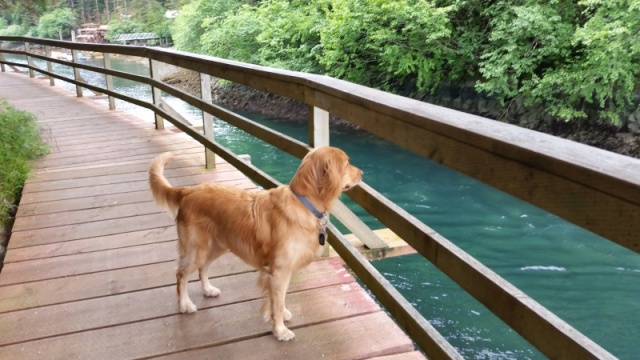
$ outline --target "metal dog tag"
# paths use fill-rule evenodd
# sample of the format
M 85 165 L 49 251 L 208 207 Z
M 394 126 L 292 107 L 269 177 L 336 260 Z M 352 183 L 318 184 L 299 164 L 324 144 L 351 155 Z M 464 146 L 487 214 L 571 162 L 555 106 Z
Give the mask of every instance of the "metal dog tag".
M 319 244 L 324 247 L 326 235 L 326 231 L 324 230 L 322 230 L 319 235 Z

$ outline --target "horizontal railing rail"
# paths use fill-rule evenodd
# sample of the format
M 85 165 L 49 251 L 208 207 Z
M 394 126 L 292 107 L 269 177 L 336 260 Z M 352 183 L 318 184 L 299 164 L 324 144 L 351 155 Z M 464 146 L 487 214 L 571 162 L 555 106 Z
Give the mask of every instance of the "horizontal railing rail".
M 141 57 L 191 70 L 305 102 L 312 108 L 310 122 L 326 120 L 330 113 L 416 153 L 464 173 L 548 211 L 636 252 L 640 251 L 640 161 L 547 135 L 402 97 L 328 77 L 269 68 L 169 50 L 113 45 L 96 45 L 20 37 L 0 37 L 0 42 L 26 43 L 78 51 L 88 51 Z M 409 244 L 547 356 L 554 358 L 614 358 L 609 353 L 462 250 L 364 183 L 350 191 L 349 196 Z M 158 116 L 167 120 L 237 168 L 263 187 L 273 187 L 278 183 L 267 174 L 241 159 L 168 111 L 154 95 L 154 103 L 137 99 L 75 79 L 71 79 L 34 66 L 30 58 L 34 58 L 140 82 L 161 90 L 221 119 L 274 146 L 299 158 L 309 152 L 310 146 L 160 81 L 154 76 L 147 77 L 52 58 L 32 53 L 27 46 L 24 50 L 0 50 L 0 55 L 4 53 L 27 57 L 27 65 L 0 59 L 0 63 L 35 71 L 150 109 Z M 436 358 L 460 358 L 454 348 L 382 278 L 333 227 L 329 242 L 427 355 Z M 309 143 L 320 144 L 328 140 L 312 138 Z

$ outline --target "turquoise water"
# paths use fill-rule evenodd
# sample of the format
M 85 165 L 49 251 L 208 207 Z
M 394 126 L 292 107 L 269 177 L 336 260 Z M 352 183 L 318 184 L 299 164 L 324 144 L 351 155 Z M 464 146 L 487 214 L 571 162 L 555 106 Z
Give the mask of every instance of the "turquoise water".
M 640 335 L 640 256 L 532 206 L 463 175 L 418 156 L 364 132 L 334 127 L 331 132 L 331 144 L 342 148 L 350 155 L 354 164 L 364 170 L 367 183 L 456 244 L 590 338 L 621 359 L 637 359 L 637 341 Z M 372 262 L 398 289 L 467 359 L 538 359 L 544 357 L 519 336 L 418 254 Z M 239 154 L 250 154 L 253 163 L 280 181 L 288 182 L 300 161 L 220 121 L 214 120 L 216 140 Z M 287 135 L 305 141 L 307 136 L 307 124 L 248 115 L 253 119 Z M 149 87 L 122 80 L 115 83 L 118 90 L 140 98 L 150 99 Z M 169 103 L 195 122 L 200 122 L 199 112 L 170 97 Z M 113 67 L 136 73 L 147 74 L 146 65 L 115 60 Z M 151 112 L 118 101 L 118 107 L 127 109 L 151 120 Z M 360 209 L 353 208 L 372 228 L 383 226 Z M 102 83 L 101 77 L 84 71 L 83 76 L 93 83 Z

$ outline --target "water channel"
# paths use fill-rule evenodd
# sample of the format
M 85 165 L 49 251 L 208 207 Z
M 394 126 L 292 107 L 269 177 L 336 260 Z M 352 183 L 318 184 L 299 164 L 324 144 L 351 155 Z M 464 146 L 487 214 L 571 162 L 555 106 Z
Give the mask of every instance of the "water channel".
M 365 171 L 365 181 L 393 201 L 450 240 L 590 338 L 621 359 L 635 359 L 640 353 L 637 342 L 640 336 L 640 256 L 548 213 L 457 172 L 425 159 L 365 132 L 343 128 L 332 128 L 330 136 L 332 145 L 343 148 L 350 156 L 354 164 Z M 397 288 L 467 359 L 540 359 L 545 357 L 418 254 L 388 259 L 373 261 L 373 265 L 383 273 Z M 252 163 L 282 182 L 288 182 L 300 161 L 215 118 L 214 123 L 216 140 L 236 153 L 251 155 Z M 254 114 L 243 114 L 258 122 L 295 138 L 306 141 L 308 125 L 300 122 L 270 119 Z M 121 79 L 115 79 L 116 90 L 141 99 L 151 99 L 149 87 Z M 146 63 L 115 59 L 112 65 L 115 69 L 148 76 Z M 176 99 L 168 97 L 166 101 L 195 123 L 201 123 L 200 112 Z M 118 100 L 117 106 L 152 121 L 152 113 Z M 83 71 L 83 75 L 91 84 L 104 84 L 103 76 Z M 355 210 L 374 229 L 382 226 L 362 210 Z M 56 72 L 70 76 L 70 70 L 62 66 L 54 66 Z M 102 66 L 101 60 L 95 60 L 96 66 Z

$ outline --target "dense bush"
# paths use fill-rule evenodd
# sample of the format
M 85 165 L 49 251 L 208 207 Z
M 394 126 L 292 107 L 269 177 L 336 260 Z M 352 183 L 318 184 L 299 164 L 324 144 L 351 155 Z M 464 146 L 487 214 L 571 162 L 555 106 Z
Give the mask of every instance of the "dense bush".
M 453 55 L 446 45 L 450 38 L 451 30 L 448 13 L 453 7 L 437 7 L 429 0 L 369 1 L 335 0 L 331 2 L 331 10 L 326 12 L 327 20 L 321 30 L 323 51 L 320 60 L 329 75 L 359 83 L 389 90 L 401 88 L 407 78 L 414 80 L 418 89 L 434 88 L 445 74 L 442 69 L 447 59 Z
M 112 41 L 117 35 L 131 33 L 146 32 L 145 26 L 140 22 L 136 20 L 130 19 L 125 19 L 121 20 L 114 20 L 109 23 L 109 31 L 105 35 L 105 40 Z
M 9 105 L 5 99 L 0 99 L 0 136 L 0 226 L 4 226 L 11 216 L 13 205 L 19 195 L 30 169 L 30 160 L 47 152 L 48 146 L 40 140 L 39 129 L 34 115 L 24 111 L 17 110 Z
M 78 19 L 74 12 L 68 8 L 59 8 L 47 13 L 46 13 L 40 17 L 37 28 L 38 35 L 41 37 L 58 39 L 61 32 L 63 37 L 70 36 L 71 31 L 78 26 Z

